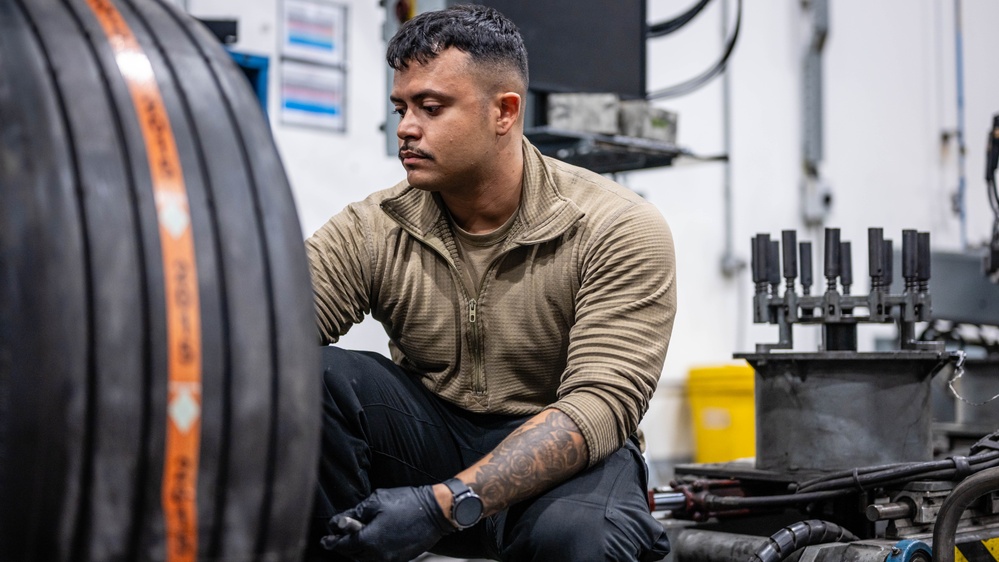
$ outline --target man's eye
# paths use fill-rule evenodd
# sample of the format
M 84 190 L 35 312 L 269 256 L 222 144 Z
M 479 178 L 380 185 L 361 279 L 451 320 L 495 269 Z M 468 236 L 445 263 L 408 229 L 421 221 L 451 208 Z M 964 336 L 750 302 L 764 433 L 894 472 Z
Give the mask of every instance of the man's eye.
M 405 115 L 405 109 L 403 108 L 395 108 L 393 112 L 395 114 L 399 115 L 400 117 Z
M 423 108 L 427 113 L 432 114 L 433 114 L 437 112 L 441 109 L 441 106 L 424 106 Z

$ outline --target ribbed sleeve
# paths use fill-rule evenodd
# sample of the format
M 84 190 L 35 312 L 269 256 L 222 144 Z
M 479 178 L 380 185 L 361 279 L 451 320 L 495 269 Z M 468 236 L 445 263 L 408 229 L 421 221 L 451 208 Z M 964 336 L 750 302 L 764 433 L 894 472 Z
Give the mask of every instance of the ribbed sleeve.
M 360 322 L 369 310 L 371 252 L 368 246 L 370 230 L 359 212 L 368 203 L 364 202 L 349 206 L 328 221 L 305 242 L 312 275 L 317 327 L 321 344 L 335 343 L 353 324 Z
M 664 219 L 650 204 L 640 202 L 627 208 L 601 225 L 589 242 L 581 248 L 581 283 L 576 302 L 576 321 L 570 332 L 567 364 L 554 406 L 572 418 L 582 432 L 589 448 L 591 466 L 618 449 L 637 427 L 657 384 L 665 358 L 676 308 L 675 260 L 671 233 Z

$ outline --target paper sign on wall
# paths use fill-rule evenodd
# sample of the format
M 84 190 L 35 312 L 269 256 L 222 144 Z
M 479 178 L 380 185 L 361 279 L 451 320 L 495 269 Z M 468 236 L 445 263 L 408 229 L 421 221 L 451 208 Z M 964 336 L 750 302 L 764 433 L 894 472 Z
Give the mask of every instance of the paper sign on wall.
M 346 7 L 314 0 L 284 0 L 284 10 L 282 56 L 329 65 L 343 65 L 346 61 L 345 55 L 346 37 Z
M 284 123 L 317 127 L 338 131 L 345 131 L 345 72 L 342 68 L 314 65 L 285 60 L 283 63 L 281 89 L 281 118 Z

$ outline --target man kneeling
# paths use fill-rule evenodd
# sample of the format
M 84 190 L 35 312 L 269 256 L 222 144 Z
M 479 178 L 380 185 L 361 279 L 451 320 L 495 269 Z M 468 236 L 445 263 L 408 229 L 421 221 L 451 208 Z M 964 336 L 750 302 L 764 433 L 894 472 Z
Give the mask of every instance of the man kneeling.
M 321 339 L 333 343 L 368 312 L 386 327 L 393 358 L 325 347 L 323 448 L 310 558 L 323 560 L 408 560 L 428 550 L 446 555 L 518 561 L 660 560 L 670 549 L 662 525 L 650 515 L 646 496 L 647 470 L 633 437 L 659 379 L 675 314 L 675 264 L 670 230 L 659 212 L 642 198 L 601 176 L 541 155 L 524 137 L 524 102 L 528 85 L 527 55 L 518 29 L 496 10 L 481 6 L 460 6 L 420 15 L 404 24 L 388 46 L 387 60 L 395 71 L 391 99 L 401 117 L 397 132 L 406 181 L 351 205 L 331 219 L 307 241 Z

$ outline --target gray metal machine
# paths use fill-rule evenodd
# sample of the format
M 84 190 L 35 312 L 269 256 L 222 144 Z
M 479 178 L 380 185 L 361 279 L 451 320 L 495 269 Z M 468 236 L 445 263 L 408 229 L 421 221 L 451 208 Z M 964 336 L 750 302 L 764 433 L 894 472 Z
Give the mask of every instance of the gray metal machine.
M 850 242 L 841 242 L 839 229 L 825 229 L 824 291 L 813 295 L 811 243 L 797 243 L 795 231 L 784 231 L 780 242 L 763 233 L 753 239 L 754 322 L 778 325 L 778 342 L 757 345 L 756 353 L 736 353 L 755 368 L 756 460 L 678 466 L 672 487 L 656 492 L 657 508 L 668 513 L 667 527 L 673 541 L 672 561 L 806 561 L 903 562 L 941 560 L 995 560 L 991 553 L 999 550 L 999 508 L 993 490 L 999 490 L 999 434 L 984 435 L 962 454 L 935 454 L 931 407 L 931 378 L 943 368 L 963 369 L 964 352 L 948 349 L 943 342 L 916 337 L 916 324 L 931 320 L 929 233 L 902 231 L 900 292 L 893 292 L 893 247 L 880 228 L 868 229 L 869 292 L 854 296 Z M 892 349 L 873 352 L 857 351 L 858 324 L 896 324 L 899 336 Z M 823 330 L 820 349 L 811 353 L 792 350 L 794 324 L 818 325 Z

